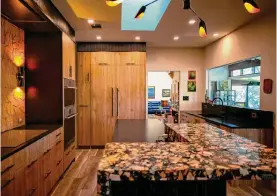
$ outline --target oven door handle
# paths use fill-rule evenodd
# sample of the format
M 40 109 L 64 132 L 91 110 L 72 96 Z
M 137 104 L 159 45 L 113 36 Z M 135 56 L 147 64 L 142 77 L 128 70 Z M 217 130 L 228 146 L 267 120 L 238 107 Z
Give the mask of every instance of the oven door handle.
M 63 87 L 66 89 L 77 89 L 77 87 Z
M 76 116 L 78 113 L 74 114 L 70 116 L 64 118 L 66 119 L 70 119 Z

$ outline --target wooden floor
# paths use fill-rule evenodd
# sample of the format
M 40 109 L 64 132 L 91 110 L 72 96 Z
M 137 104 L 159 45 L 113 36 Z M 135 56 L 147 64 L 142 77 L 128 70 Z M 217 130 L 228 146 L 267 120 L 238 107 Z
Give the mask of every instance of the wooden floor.
M 97 196 L 97 191 L 96 187 L 97 183 L 97 167 L 103 153 L 103 150 L 92 149 L 90 150 L 77 150 L 76 160 L 69 168 L 54 190 L 51 196 Z M 254 187 L 252 182 L 251 185 L 243 186 L 239 185 L 235 182 L 230 182 L 227 186 L 227 196 L 276 196 L 275 190 L 263 187 L 259 185 L 255 184 Z M 257 187 L 259 187 L 257 192 Z

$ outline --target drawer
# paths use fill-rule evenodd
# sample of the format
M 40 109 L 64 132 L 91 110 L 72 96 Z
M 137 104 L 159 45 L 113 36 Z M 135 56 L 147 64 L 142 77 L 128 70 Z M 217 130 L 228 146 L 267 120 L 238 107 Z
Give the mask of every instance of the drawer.
M 1 183 L 1 196 L 13 196 L 15 195 L 14 182 L 14 177 L 13 179 L 7 180 L 2 180 Z
M 63 173 L 63 158 L 59 158 L 61 159 L 56 163 L 54 171 L 53 182 L 55 184 L 56 184 Z
M 32 162 L 38 158 L 39 154 L 39 142 L 36 142 L 32 144 L 27 147 L 26 146 L 26 151 L 27 165 L 28 165 Z
M 61 130 L 63 129 L 58 129 L 56 130 L 49 135 L 50 139 L 50 145 L 51 145 L 57 142 L 57 141 L 62 139 L 62 131 Z
M 1 179 L 4 180 L 8 180 L 12 178 L 13 178 L 15 171 L 16 171 L 21 167 L 26 164 L 26 149 L 24 149 L 16 153 L 10 157 L 1 162 Z
M 50 171 L 49 171 L 46 176 L 42 179 L 41 195 L 46 196 L 48 196 L 51 191 L 53 185 L 52 184 L 52 178 L 51 180 L 53 173 Z
M 67 148 L 64 153 L 64 170 L 68 169 L 67 168 L 73 160 L 75 157 L 75 144 L 73 144 Z
M 41 160 L 37 159 L 33 161 L 28 165 L 27 165 L 25 170 L 26 182 L 26 191 L 27 195 L 34 195 L 39 185 L 40 175 L 40 161 Z

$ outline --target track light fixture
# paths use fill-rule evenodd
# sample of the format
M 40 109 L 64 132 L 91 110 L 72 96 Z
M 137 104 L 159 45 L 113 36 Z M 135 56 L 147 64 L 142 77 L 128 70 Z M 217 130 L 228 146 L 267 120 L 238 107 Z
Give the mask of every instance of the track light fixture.
M 199 36 L 202 37 L 202 38 L 207 36 L 207 31 L 206 26 L 204 21 L 200 19 L 199 28 Z
M 113 7 L 118 5 L 122 3 L 124 0 L 106 0 L 106 4 L 109 6 Z
M 140 19 L 144 16 L 147 6 L 148 6 L 158 1 L 159 0 L 155 0 L 147 4 L 142 6 L 137 13 L 135 17 L 135 19 Z
M 254 0 L 243 0 L 244 6 L 247 11 L 252 14 L 254 14 L 260 12 L 260 8 L 258 6 L 255 2 Z
M 190 9 L 190 0 L 183 0 L 184 4 L 183 10 L 184 9 Z

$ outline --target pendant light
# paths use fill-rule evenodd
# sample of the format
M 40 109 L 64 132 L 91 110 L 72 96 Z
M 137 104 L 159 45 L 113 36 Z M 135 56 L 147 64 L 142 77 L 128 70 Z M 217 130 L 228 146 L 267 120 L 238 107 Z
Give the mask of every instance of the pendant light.
M 135 19 L 141 19 L 144 15 L 146 10 L 146 6 L 142 6 L 139 10 L 135 17 Z
M 250 13 L 253 14 L 260 12 L 260 8 L 258 6 L 255 2 L 254 0 L 243 0 L 245 9 Z
M 146 7 L 158 1 L 159 0 L 155 0 L 141 7 L 137 13 L 135 17 L 135 19 L 140 19 L 144 16 L 146 9 Z
M 118 5 L 122 3 L 124 0 L 106 0 L 106 4 L 109 6 L 113 7 Z
M 206 25 L 204 21 L 200 19 L 199 28 L 199 36 L 203 38 L 207 36 L 207 32 Z

